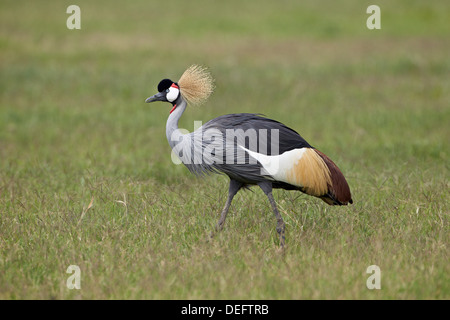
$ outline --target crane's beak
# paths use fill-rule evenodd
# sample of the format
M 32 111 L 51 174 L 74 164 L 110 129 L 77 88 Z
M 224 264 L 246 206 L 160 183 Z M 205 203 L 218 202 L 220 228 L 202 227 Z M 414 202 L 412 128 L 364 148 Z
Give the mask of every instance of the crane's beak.
M 160 92 L 146 99 L 145 102 L 148 103 L 156 101 L 167 101 L 166 98 L 166 94 L 164 92 Z

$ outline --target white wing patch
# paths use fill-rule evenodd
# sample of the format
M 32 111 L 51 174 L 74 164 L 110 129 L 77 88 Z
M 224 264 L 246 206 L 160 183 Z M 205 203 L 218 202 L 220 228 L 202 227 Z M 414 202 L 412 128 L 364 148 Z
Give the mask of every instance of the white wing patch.
M 249 150 L 244 147 L 240 146 L 243 149 L 251 156 L 261 163 L 265 172 L 261 172 L 263 174 L 272 176 L 275 180 L 292 184 L 292 180 L 289 175 L 291 171 L 301 159 L 305 152 L 306 148 L 295 149 L 287 151 L 280 155 L 266 155 L 262 154 Z

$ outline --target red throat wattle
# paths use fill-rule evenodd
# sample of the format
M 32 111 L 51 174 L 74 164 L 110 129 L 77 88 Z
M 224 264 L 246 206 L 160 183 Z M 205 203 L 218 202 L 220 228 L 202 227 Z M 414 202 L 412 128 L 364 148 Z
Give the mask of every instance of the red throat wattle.
M 171 113 L 174 111 L 177 106 L 175 103 L 174 105 L 170 112 Z

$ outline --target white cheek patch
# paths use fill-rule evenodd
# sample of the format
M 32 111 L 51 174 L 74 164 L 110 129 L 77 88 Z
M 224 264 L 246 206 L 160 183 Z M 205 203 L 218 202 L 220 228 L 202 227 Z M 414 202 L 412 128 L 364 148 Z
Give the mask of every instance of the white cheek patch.
M 178 89 L 174 87 L 170 87 L 169 90 L 169 91 L 166 95 L 166 99 L 170 102 L 171 102 L 175 101 L 178 97 L 179 93 L 179 89 Z

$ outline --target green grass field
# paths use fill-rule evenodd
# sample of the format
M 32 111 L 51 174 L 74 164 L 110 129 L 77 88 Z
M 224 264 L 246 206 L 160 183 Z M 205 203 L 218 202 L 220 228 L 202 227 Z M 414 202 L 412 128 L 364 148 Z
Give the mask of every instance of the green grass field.
M 450 299 L 449 254 L 450 51 L 449 4 L 444 1 L 244 1 L 75 1 L 1 1 L 0 12 L 0 299 Z M 195 120 L 207 121 L 224 113 L 257 112 L 278 120 L 298 131 L 308 142 L 334 159 L 348 179 L 355 204 L 344 207 L 329 207 L 320 200 L 295 192 L 276 190 L 274 195 L 286 224 L 286 251 L 279 251 L 275 219 L 266 197 L 259 188 L 236 195 L 223 231 L 210 241 L 209 237 L 227 197 L 228 177 L 216 175 L 202 179 L 192 176 L 184 166 L 172 164 L 164 129 L 171 105 L 162 103 L 144 104 L 162 78 L 176 79 L 193 63 L 208 66 L 216 81 L 216 90 L 205 105 L 185 111 L 180 126 L 192 132 Z M 66 8 L 72 3 L 81 7 L 81 30 L 68 30 Z M 381 30 L 368 30 L 366 8 L 372 3 L 381 7 Z M 381 289 L 368 290 L 366 267 L 377 264 L 381 270 Z M 81 271 L 81 290 L 67 289 L 68 266 L 77 264 Z

